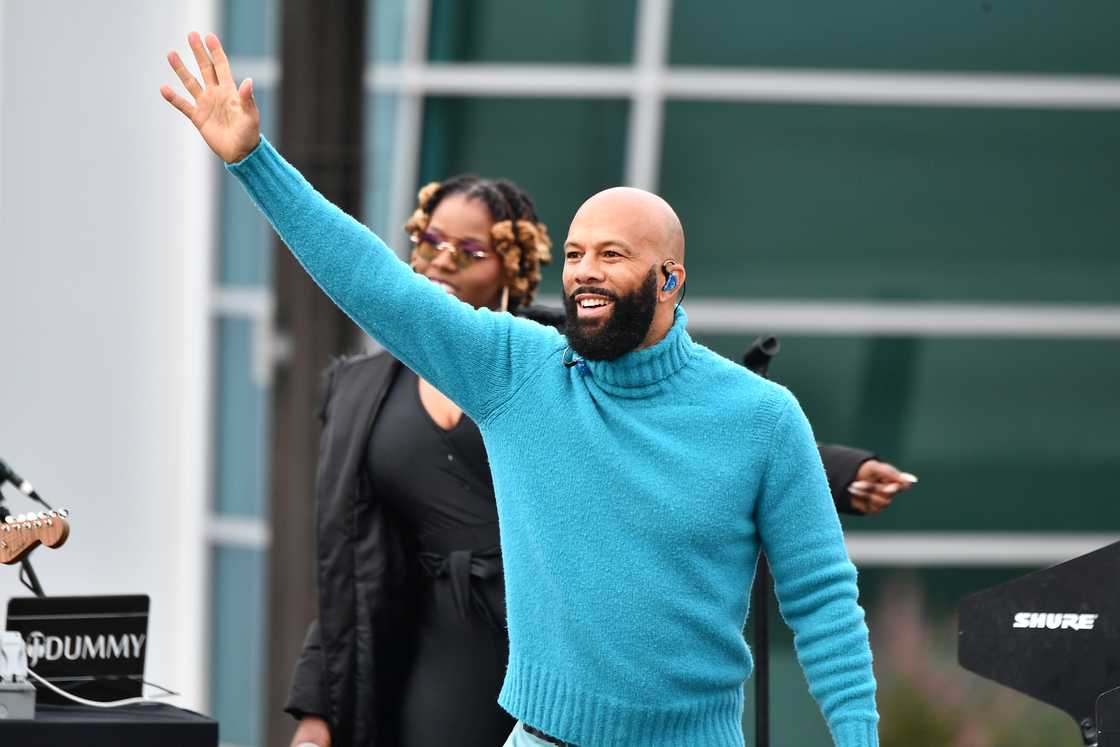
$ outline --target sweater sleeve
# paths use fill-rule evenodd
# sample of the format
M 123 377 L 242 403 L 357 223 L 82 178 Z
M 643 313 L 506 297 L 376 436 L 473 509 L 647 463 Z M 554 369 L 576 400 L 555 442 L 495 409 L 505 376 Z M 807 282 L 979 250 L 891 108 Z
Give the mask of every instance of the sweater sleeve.
M 873 747 L 878 745 L 875 693 L 876 687 L 864 611 L 859 604 L 855 568 L 848 556 L 840 525 L 809 423 L 794 397 L 781 388 L 770 456 L 756 515 L 763 546 L 772 571 L 781 614 L 794 633 L 794 645 L 811 693 L 820 707 L 838 747 Z
M 396 357 L 456 402 L 474 420 L 481 421 L 516 390 L 532 368 L 541 365 L 548 351 L 562 349 L 559 332 L 509 314 L 477 309 L 455 298 L 410 269 L 374 233 L 319 194 L 262 136 L 259 146 L 243 160 L 227 167 L 237 178 L 306 271 L 343 311 Z

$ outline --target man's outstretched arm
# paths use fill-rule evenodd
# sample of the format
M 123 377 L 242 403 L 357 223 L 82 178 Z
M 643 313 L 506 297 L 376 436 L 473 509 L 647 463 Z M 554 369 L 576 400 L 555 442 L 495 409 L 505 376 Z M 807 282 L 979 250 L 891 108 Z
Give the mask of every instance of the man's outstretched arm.
M 525 320 L 474 308 L 445 292 L 406 266 L 376 235 L 325 199 L 261 137 L 259 113 L 254 100 L 251 79 L 236 85 L 227 59 L 216 36 L 191 34 L 188 38 L 203 80 L 197 81 L 174 51 L 167 58 L 194 103 L 162 85 L 162 96 L 191 120 L 211 149 L 224 160 L 305 269 L 341 309 L 399 359 L 457 402 L 473 419 L 481 421 L 512 393 L 533 367 L 542 364 L 549 350 L 562 348 L 557 334 Z
M 876 747 L 878 716 L 875 701 L 876 686 L 864 612 L 859 605 L 856 572 L 847 554 L 840 525 L 808 421 L 792 394 L 779 389 L 779 415 L 772 437 L 769 462 L 756 510 L 756 520 L 764 551 L 771 567 L 782 616 L 793 630 L 795 648 L 811 692 L 816 699 L 839 747 Z

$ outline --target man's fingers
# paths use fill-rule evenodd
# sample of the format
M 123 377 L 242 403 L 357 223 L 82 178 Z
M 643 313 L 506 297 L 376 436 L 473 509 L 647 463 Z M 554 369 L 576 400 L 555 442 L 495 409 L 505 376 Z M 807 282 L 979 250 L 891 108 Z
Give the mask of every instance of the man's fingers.
M 202 94 L 202 87 L 194 76 L 187 68 L 180 57 L 177 52 L 171 51 L 167 57 L 168 61 L 174 71 L 188 92 L 197 100 Z
M 205 37 L 205 44 L 213 59 L 214 69 L 218 80 L 220 84 L 233 84 L 234 80 L 228 60 L 217 36 L 211 33 Z
M 188 43 L 191 48 L 194 55 L 204 82 L 206 86 L 217 86 L 218 82 L 213 63 L 202 42 L 201 38 L 197 32 L 191 32 L 188 36 Z
M 241 84 L 238 89 L 239 96 L 243 105 L 247 111 L 252 111 L 256 109 L 255 99 L 253 97 L 253 82 L 251 78 L 246 78 Z
M 193 121 L 194 107 L 184 98 L 175 93 L 169 86 L 165 85 L 160 87 L 160 91 L 164 99 L 185 115 L 189 119 Z

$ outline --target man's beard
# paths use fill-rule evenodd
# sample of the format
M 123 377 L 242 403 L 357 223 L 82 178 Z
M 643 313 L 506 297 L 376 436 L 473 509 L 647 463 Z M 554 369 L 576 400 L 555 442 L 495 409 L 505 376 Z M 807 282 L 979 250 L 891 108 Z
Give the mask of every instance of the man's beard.
M 566 334 L 569 346 L 575 353 L 588 360 L 613 360 L 637 348 L 645 339 L 652 323 L 657 301 L 657 273 L 652 267 L 642 284 L 628 295 L 620 296 L 605 289 L 582 285 L 563 297 L 566 316 Z M 578 306 L 574 298 L 578 293 L 593 293 L 610 299 L 614 304 L 610 315 L 602 321 L 580 320 L 578 313 Z

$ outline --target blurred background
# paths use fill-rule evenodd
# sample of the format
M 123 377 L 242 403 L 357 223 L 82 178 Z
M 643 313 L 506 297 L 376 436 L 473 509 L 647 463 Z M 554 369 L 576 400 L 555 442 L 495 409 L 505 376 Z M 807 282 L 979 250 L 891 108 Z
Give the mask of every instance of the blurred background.
M 157 91 L 173 78 L 162 57 L 193 29 L 219 33 L 238 77 L 253 76 L 265 132 L 317 184 L 400 250 L 418 185 L 463 171 L 513 178 L 530 192 L 559 244 L 580 201 L 601 188 L 625 183 L 658 191 L 678 209 L 689 240 L 689 322 L 695 338 L 736 360 L 756 334 L 776 333 L 784 346 L 770 373 L 797 393 L 820 440 L 865 447 L 921 477 L 919 486 L 877 517 L 843 519 L 874 639 L 884 745 L 1077 745 L 1080 735 L 1067 716 L 964 672 L 956 664 L 955 607 L 963 595 L 1104 545 L 1120 536 L 1120 411 L 1114 390 L 1120 378 L 1120 6 L 1111 0 L 942 1 L 578 0 L 167 0 L 0 0 L 0 337 L 0 454 L 51 502 L 74 510 L 71 542 L 33 557 L 48 594 L 146 592 L 153 602 L 147 678 L 184 693 L 179 703 L 217 716 L 225 745 L 285 744 L 294 723 L 278 712 L 313 603 L 311 514 L 317 372 L 334 355 L 367 345 L 293 268 L 249 200 Z M 777 744 L 828 745 L 828 735 L 775 612 L 772 737 Z M 14 568 L 0 567 L 0 599 L 24 594 Z M 559 266 L 542 280 L 543 301 L 559 304 Z M 12 510 L 33 510 L 8 489 Z

